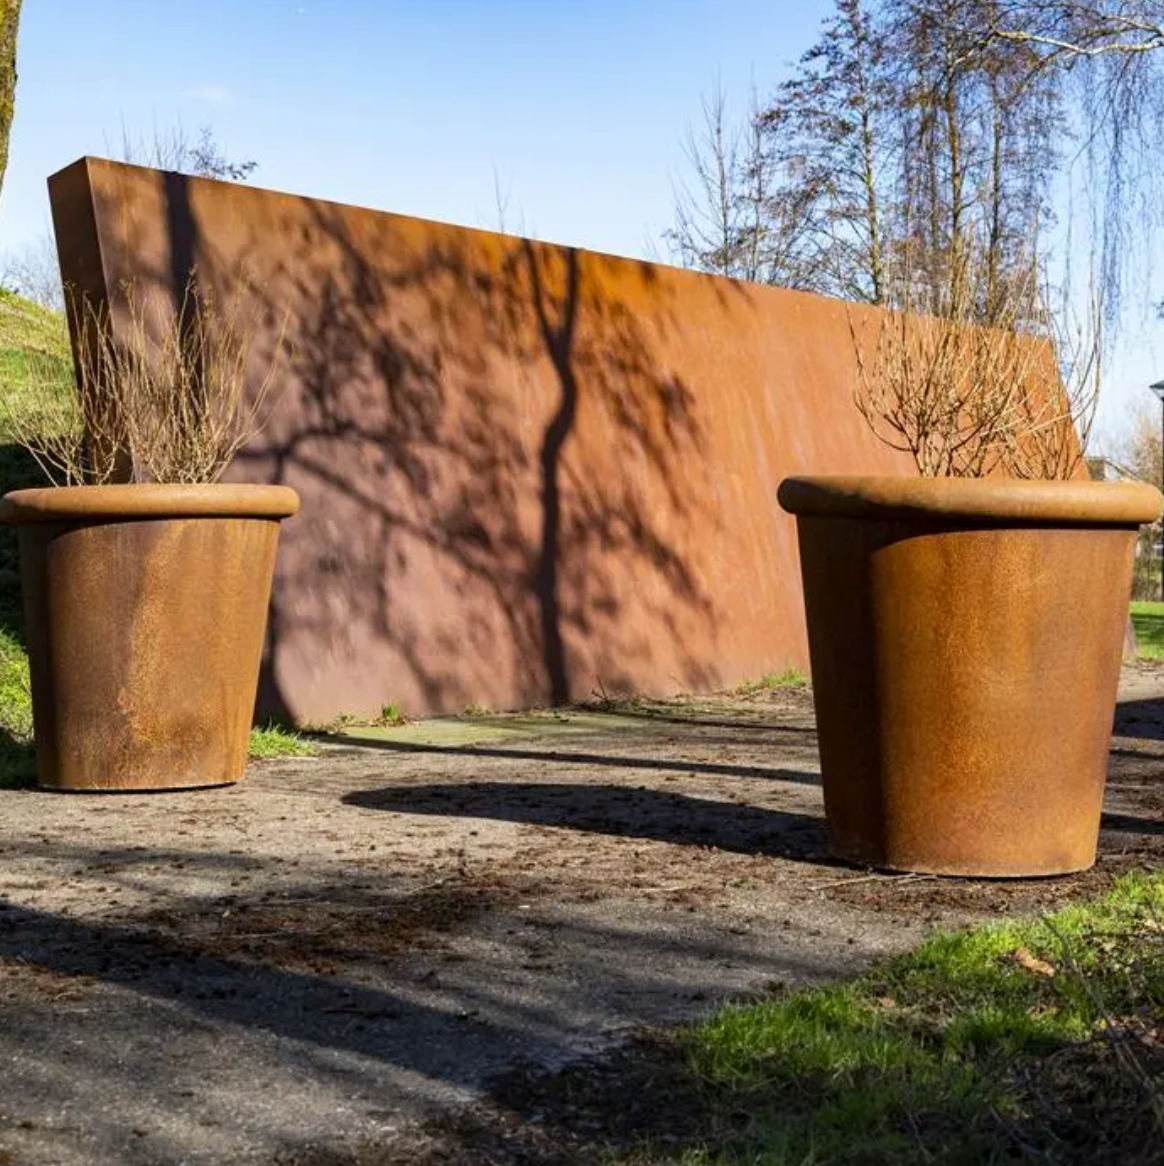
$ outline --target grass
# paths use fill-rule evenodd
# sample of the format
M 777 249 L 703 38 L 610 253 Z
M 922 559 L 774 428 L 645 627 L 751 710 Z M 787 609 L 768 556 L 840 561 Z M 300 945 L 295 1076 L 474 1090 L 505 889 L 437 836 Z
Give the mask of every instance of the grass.
M 59 388 L 62 394 L 71 392 L 73 383 L 72 362 L 66 325 L 63 316 L 38 306 L 10 292 L 0 289 L 0 391 L 4 397 L 0 409 L 0 442 L 12 443 L 13 415 L 20 416 L 26 425 L 44 389 Z
M 387 703 L 382 706 L 380 714 L 374 723 L 379 726 L 390 727 L 398 727 L 409 723 L 409 719 L 400 706 L 395 703 Z
M 264 759 L 311 756 L 318 752 L 316 745 L 293 730 L 273 724 L 253 728 L 250 736 L 249 755 L 252 759 Z
M 32 731 L 32 711 L 27 657 L 22 644 L 16 635 L 5 627 L 0 626 L 0 788 L 29 785 L 35 780 L 35 761 L 31 747 Z
M 375 715 L 351 712 L 341 712 L 328 722 L 305 726 L 307 731 L 319 735 L 341 734 L 350 728 L 369 727 L 386 728 L 401 727 L 411 723 L 411 719 L 396 702 L 381 704 L 380 712 Z
M 46 484 L 43 474 L 32 457 L 14 441 L 9 415 L 28 410 L 22 399 L 22 387 L 33 369 L 59 377 L 62 388 L 70 386 L 72 377 L 67 330 L 63 317 L 0 288 L 0 434 L 0 494 L 16 488 Z M 20 600 L 18 559 L 15 531 L 4 526 L 0 531 L 0 630 L 6 638 L 0 649 L 7 655 L 22 641 L 23 624 Z M 0 709 L 0 724 L 5 715 Z
M 67 358 L 69 346 L 67 330 L 63 316 L 7 290 L 0 288 L 0 346 L 5 352 L 57 354 Z
M 768 674 L 756 680 L 744 681 L 733 690 L 735 696 L 748 696 L 770 691 L 785 689 L 804 689 L 808 684 L 808 678 L 804 672 L 794 667 L 790 667 L 780 672 Z
M 849 983 L 799 992 L 766 1002 L 726 1008 L 707 1022 L 683 1030 L 677 1039 L 684 1075 L 666 1081 L 664 1104 L 674 1113 L 655 1122 L 666 1132 L 648 1136 L 622 1161 L 637 1164 L 671 1162 L 694 1166 L 819 1166 L 863 1163 L 1128 1162 L 1161 1161 L 1164 1116 L 1164 875 L 1127 876 L 1099 903 L 1069 908 L 1046 920 L 989 926 L 961 933 L 937 935 L 917 950 Z M 686 1122 L 700 1133 L 680 1149 L 657 1147 Z
M 1131 606 L 1131 617 L 1137 638 L 1139 657 L 1147 659 L 1164 659 L 1164 603 L 1157 601 L 1132 601 Z

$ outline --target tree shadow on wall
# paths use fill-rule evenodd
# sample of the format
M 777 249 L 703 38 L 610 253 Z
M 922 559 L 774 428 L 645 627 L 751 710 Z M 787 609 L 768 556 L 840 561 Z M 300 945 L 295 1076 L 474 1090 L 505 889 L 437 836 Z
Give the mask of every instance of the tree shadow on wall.
M 656 363 L 661 327 L 677 328 L 675 320 L 647 326 L 603 284 L 602 259 L 578 251 L 385 217 L 368 225 L 335 205 L 300 201 L 276 270 L 262 253 L 228 255 L 206 237 L 187 249 L 203 279 L 228 280 L 241 264 L 261 274 L 269 322 L 290 311 L 293 357 L 286 392 L 263 434 L 240 457 L 245 476 L 294 485 L 305 495 L 304 513 L 285 532 L 259 703 L 264 713 L 294 719 L 304 711 L 283 693 L 278 674 L 289 635 L 299 655 L 314 653 L 347 683 L 341 706 L 358 712 L 407 691 L 426 709 L 451 711 L 491 693 L 510 705 L 560 704 L 604 686 L 616 691 L 665 670 L 670 687 L 706 687 L 716 680 L 703 661 L 714 658 L 715 621 L 712 600 L 686 563 L 685 552 L 710 526 L 698 479 L 703 437 L 690 387 Z M 581 421 L 589 429 L 585 449 L 600 465 L 573 455 Z M 408 673 L 397 690 L 374 689 L 396 670 Z M 642 264 L 633 276 L 647 286 L 654 274 Z M 169 216 L 197 231 L 195 214 Z M 361 225 L 382 234 L 370 243 Z

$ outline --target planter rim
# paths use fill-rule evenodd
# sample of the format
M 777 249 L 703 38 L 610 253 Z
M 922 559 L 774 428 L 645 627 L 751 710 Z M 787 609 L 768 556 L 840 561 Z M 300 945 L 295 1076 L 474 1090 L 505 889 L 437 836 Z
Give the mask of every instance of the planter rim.
M 1156 487 L 1140 482 L 1098 482 L 1087 480 L 1055 480 L 983 479 L 842 475 L 788 477 L 779 485 L 778 498 L 781 507 L 792 514 L 825 517 L 909 518 L 1087 525 L 1135 526 L 1155 521 L 1161 514 L 1164 498 Z
M 124 519 L 226 517 L 268 519 L 284 519 L 298 513 L 300 502 L 297 493 L 288 486 L 232 483 L 183 484 L 134 483 L 126 484 L 32 488 L 10 492 L 0 499 L 0 522 L 16 525 L 73 521 Z

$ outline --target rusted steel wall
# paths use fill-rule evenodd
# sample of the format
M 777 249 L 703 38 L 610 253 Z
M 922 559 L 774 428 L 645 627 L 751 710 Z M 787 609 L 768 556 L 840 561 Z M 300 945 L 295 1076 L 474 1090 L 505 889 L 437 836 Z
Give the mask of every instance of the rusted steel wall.
M 284 528 L 261 696 L 262 709 L 313 723 L 395 702 L 411 713 L 531 706 L 629 691 L 657 694 L 724 686 L 808 661 L 794 522 L 776 506 L 776 486 L 788 473 L 913 473 L 912 463 L 874 439 L 851 401 L 856 372 L 846 305 L 812 295 L 755 287 L 662 266 L 251 188 L 85 158 L 49 180 L 64 279 L 92 295 L 110 294 L 126 279 L 156 285 L 177 299 L 192 265 L 203 283 L 223 290 L 245 273 L 266 314 L 257 361 L 270 351 L 282 320 L 294 347 L 273 417 L 232 468 L 234 478 L 290 484 L 303 495 L 303 513 Z M 857 308 L 859 324 L 877 318 Z

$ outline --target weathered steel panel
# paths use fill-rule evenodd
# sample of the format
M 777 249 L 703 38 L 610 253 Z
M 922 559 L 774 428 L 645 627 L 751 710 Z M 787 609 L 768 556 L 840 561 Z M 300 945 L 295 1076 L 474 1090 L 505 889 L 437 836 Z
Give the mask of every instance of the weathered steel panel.
M 410 713 L 529 706 L 606 694 L 710 689 L 808 661 L 794 520 L 776 506 L 776 485 L 789 473 L 913 473 L 912 463 L 873 438 L 852 402 L 856 373 L 848 313 L 866 325 L 876 314 L 813 295 L 757 287 L 662 266 L 257 189 L 84 158 L 49 181 L 64 277 L 91 291 L 95 255 L 107 295 L 129 278 L 180 295 L 189 270 L 220 293 L 244 274 L 266 314 L 258 359 L 271 350 L 284 319 L 293 350 L 271 420 L 231 469 L 235 478 L 292 485 L 303 498 L 303 513 L 284 529 L 261 696 L 262 708 L 313 723 L 395 702 Z

